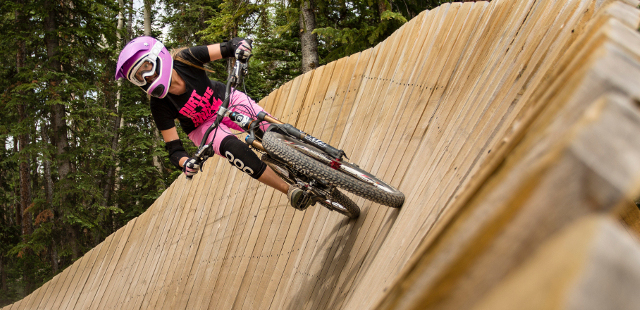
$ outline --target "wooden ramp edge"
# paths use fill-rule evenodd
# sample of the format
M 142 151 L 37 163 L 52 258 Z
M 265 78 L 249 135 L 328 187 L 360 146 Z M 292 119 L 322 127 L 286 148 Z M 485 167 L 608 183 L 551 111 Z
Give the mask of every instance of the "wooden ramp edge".
M 344 150 L 351 160 L 402 190 L 407 198 L 402 210 L 392 209 L 350 195 L 362 208 L 361 218 L 351 221 L 318 205 L 299 212 L 288 206 L 286 197 L 248 177 L 221 158 L 212 158 L 192 181 L 179 177 L 145 213 L 132 221 L 29 296 L 2 309 L 540 309 L 634 309 L 640 302 L 640 212 L 632 200 L 640 195 L 640 5 L 637 0 L 496 0 L 489 2 L 448 3 L 419 15 L 374 48 L 340 59 L 290 81 L 261 101 L 268 112 Z

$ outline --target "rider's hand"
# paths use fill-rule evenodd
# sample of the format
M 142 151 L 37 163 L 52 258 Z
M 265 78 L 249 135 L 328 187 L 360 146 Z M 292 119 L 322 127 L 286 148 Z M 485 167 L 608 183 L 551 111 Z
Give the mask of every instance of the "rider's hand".
M 252 40 L 239 37 L 236 37 L 229 41 L 221 43 L 220 47 L 221 51 L 221 55 L 225 58 L 231 57 L 235 57 L 239 60 L 244 61 L 250 57 L 252 52 Z
M 241 61 L 246 61 L 252 54 L 252 40 L 248 39 L 243 39 L 238 42 L 237 46 L 233 44 L 235 48 L 235 58 Z M 237 39 L 242 39 L 240 38 L 233 38 L 232 42 Z
M 196 174 L 197 174 L 200 167 L 200 166 L 195 158 L 188 158 L 183 164 L 183 172 L 185 173 L 186 177 L 190 179 L 191 178 Z

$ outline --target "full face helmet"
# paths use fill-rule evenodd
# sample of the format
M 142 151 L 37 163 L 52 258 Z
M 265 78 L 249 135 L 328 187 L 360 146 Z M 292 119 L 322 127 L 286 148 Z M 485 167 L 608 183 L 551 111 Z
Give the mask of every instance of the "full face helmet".
M 151 96 L 159 98 L 163 98 L 167 95 L 170 85 L 172 72 L 173 60 L 169 52 L 160 41 L 148 36 L 143 36 L 131 40 L 123 49 L 120 53 L 117 64 L 115 79 L 126 78 L 135 85 L 140 87 Z

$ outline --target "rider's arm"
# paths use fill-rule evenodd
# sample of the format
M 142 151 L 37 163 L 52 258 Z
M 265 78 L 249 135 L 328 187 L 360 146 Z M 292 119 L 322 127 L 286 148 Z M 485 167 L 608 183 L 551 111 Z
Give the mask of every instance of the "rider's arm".
M 169 152 L 170 161 L 174 164 L 182 168 L 185 161 L 189 159 L 188 154 L 182 145 L 182 143 L 179 138 L 179 136 L 175 127 L 169 129 L 160 131 L 166 144 L 165 145 L 166 150 Z
M 207 46 L 211 62 L 212 61 L 218 60 L 223 58 L 221 53 L 221 49 L 220 44 L 213 44 Z
M 209 45 L 208 48 L 209 54 L 212 61 L 219 59 L 224 58 L 236 57 L 236 50 L 240 49 L 243 51 L 251 51 L 252 40 L 246 39 L 240 37 L 236 37 L 231 40 L 217 44 Z

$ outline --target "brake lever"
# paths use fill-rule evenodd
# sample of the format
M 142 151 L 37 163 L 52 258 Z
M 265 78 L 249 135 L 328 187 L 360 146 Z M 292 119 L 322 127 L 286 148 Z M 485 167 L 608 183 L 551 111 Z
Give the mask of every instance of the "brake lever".
M 200 166 L 200 170 L 202 173 L 204 165 L 204 164 L 207 159 L 213 155 L 213 148 L 211 144 L 206 144 L 199 147 L 194 156 L 196 160 L 196 163 Z

